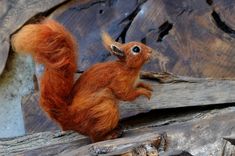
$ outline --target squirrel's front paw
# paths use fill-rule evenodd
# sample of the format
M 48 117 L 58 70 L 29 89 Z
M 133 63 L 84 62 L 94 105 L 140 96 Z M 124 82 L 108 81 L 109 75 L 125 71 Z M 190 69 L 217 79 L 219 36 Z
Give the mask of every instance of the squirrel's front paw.
M 139 83 L 138 83 L 137 87 L 139 88 L 143 88 L 149 90 L 149 91 L 153 91 L 153 88 L 148 84 L 141 82 Z
M 153 89 L 150 85 L 146 84 L 144 85 L 146 85 L 145 88 L 146 89 L 150 91 L 151 93 L 153 90 Z
M 149 100 L 150 100 L 152 95 L 152 91 L 145 89 L 144 90 L 143 95 L 147 97 L 148 99 Z

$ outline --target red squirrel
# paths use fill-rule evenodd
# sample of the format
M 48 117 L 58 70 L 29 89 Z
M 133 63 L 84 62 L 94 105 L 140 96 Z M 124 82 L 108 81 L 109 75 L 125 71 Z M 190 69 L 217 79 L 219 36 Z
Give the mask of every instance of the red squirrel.
M 118 105 L 119 101 L 132 101 L 141 95 L 145 95 L 150 100 L 152 88 L 147 84 L 138 81 L 140 70 L 144 63 L 150 59 L 152 49 L 141 43 L 137 42 L 131 42 L 124 44 L 119 43 L 114 41 L 107 33 L 103 32 L 102 37 L 104 47 L 119 59 L 114 61 L 99 63 L 92 66 L 82 74 L 76 82 L 74 82 L 74 75 L 77 67 L 76 62 L 77 54 L 76 49 L 77 49 L 75 40 L 71 34 L 61 25 L 54 20 L 46 19 L 39 23 L 26 25 L 13 36 L 11 42 L 15 52 L 31 54 L 37 63 L 44 64 L 45 68 L 43 75 L 41 76 L 40 89 L 40 104 L 43 110 L 48 114 L 50 118 L 57 122 L 63 130 L 73 130 L 81 134 L 89 136 L 93 142 L 116 138 L 117 136 L 117 126 L 120 119 Z

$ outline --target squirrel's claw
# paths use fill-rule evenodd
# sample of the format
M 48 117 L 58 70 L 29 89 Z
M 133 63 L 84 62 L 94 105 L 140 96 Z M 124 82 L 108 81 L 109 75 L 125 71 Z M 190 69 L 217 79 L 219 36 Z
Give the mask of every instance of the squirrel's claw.
M 144 92 L 144 96 L 148 98 L 148 100 L 150 100 L 152 95 L 152 92 L 146 89 L 145 94 Z

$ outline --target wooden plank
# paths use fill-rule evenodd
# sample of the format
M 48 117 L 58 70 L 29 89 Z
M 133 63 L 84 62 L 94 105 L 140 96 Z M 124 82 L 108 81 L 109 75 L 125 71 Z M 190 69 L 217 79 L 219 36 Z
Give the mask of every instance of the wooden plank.
M 227 79 L 216 80 L 214 79 L 195 78 L 185 77 L 180 77 L 168 75 L 161 74 L 157 74 L 152 78 L 156 79 L 159 75 L 160 82 L 176 82 L 174 83 L 157 83 L 154 81 L 148 81 L 145 83 L 150 83 L 154 90 L 150 102 L 143 97 L 138 98 L 137 100 L 132 103 L 124 102 L 120 103 L 120 110 L 122 118 L 124 118 L 136 115 L 136 114 L 148 112 L 152 110 L 158 109 L 179 108 L 183 107 L 202 106 L 222 104 L 235 103 L 235 98 L 232 94 L 235 88 L 235 82 L 232 78 L 231 80 Z
M 155 144 L 154 151 L 158 154 L 157 150 L 157 146 L 159 147 L 161 140 L 161 136 L 157 133 L 147 133 L 147 134 L 131 137 L 122 138 L 113 140 L 110 140 L 84 146 L 78 149 L 73 150 L 69 152 L 67 150 L 59 155 L 63 156 L 61 155 L 68 156 L 74 156 L 81 155 L 85 156 L 94 155 L 106 156 L 119 155 L 128 153 L 132 153 L 129 151 L 132 150 L 134 148 L 138 148 L 141 146 L 147 145 L 150 148 L 152 144 Z M 147 149 L 146 152 L 149 152 L 149 149 Z
M 79 51 L 78 70 L 83 71 L 89 67 L 94 63 L 101 62 L 113 59 L 110 54 L 103 46 L 101 40 L 101 30 L 104 30 L 110 33 L 110 35 L 115 38 L 118 38 L 125 29 L 131 22 L 131 18 L 138 8 L 143 2 L 143 0 L 134 0 L 128 1 L 128 5 L 125 1 L 110 0 L 112 1 L 102 0 L 74 0 L 67 4 L 62 6 L 50 15 L 51 18 L 55 19 L 64 25 L 76 37 L 79 47 Z
M 166 151 L 170 151 L 181 150 L 186 151 L 193 155 L 199 155 L 203 156 L 212 155 L 226 155 L 226 153 L 223 153 L 225 147 L 224 146 L 225 141 L 223 139 L 223 135 L 227 135 L 231 134 L 234 130 L 235 118 L 234 120 L 235 107 L 228 108 L 219 110 L 213 110 L 206 113 L 197 113 L 196 118 L 191 116 L 191 119 L 181 119 L 175 118 L 168 121 L 166 120 L 168 124 L 158 126 L 159 124 L 157 119 L 155 123 L 146 124 L 138 127 L 137 124 L 129 134 L 127 130 L 126 136 L 136 136 L 141 137 L 145 133 L 144 135 L 150 133 L 154 134 L 155 133 L 167 133 L 167 139 L 168 147 Z M 93 145 L 89 145 L 70 151 L 64 151 L 61 155 L 66 154 L 73 154 L 78 153 L 82 151 L 86 151 L 88 153 L 83 153 L 83 155 L 89 155 L 89 148 Z M 115 144 L 115 142 L 111 143 L 107 142 L 95 144 L 94 146 L 102 147 L 102 145 L 105 147 L 109 147 L 109 145 Z M 233 154 L 234 152 L 234 148 L 229 147 Z M 111 151 L 109 155 L 112 155 Z
M 34 16 L 39 13 L 45 12 L 67 0 L 43 0 L 39 1 L 35 0 L 27 1 L 29 0 L 20 0 L 22 1 L 14 0 L 9 1 L 7 0 L 3 0 L 1 1 L 0 2 L 0 51 L 0 74 L 3 72 L 7 59 L 10 47 L 9 41 L 10 39 L 10 35 L 18 29 L 27 21 Z
M 32 95 L 28 95 L 22 98 L 22 109 L 23 113 L 24 123 L 25 130 L 27 134 L 32 134 L 38 132 L 51 131 L 58 130 L 59 128 L 54 121 L 53 123 L 42 110 L 40 106 L 39 105 L 39 93 L 36 93 Z
M 229 107 L 231 108 L 219 109 L 215 110 L 207 111 L 207 113 L 198 112 L 191 120 L 185 119 L 179 120 L 176 118 L 169 122 L 165 122 L 165 126 L 159 125 L 156 121 L 156 124 L 149 124 L 153 127 L 157 127 L 150 131 L 156 131 L 160 133 L 162 132 L 166 132 L 169 139 L 168 149 L 174 149 L 185 150 L 194 155 L 208 156 L 209 155 L 223 155 L 224 144 L 223 135 L 230 135 L 235 130 L 234 128 L 235 120 L 234 115 L 235 111 L 235 107 Z
M 184 77 L 180 77 L 164 74 L 151 74 L 152 78 L 160 80 L 162 82 L 169 82 L 167 83 L 159 83 L 155 81 L 145 81 L 146 83 L 150 83 L 153 87 L 154 90 L 152 95 L 152 99 L 149 101 L 144 97 L 140 97 L 135 101 L 131 103 L 129 102 L 121 102 L 120 105 L 121 119 L 133 116 L 141 113 L 145 113 L 154 110 L 174 108 L 190 107 L 194 106 L 198 106 L 217 105 L 222 104 L 235 103 L 235 98 L 233 94 L 232 94 L 235 89 L 235 80 L 220 80 L 197 78 Z M 39 94 L 37 93 L 28 97 L 28 101 L 22 103 L 22 107 L 25 121 L 26 132 L 29 133 L 46 131 L 50 130 L 57 129 L 52 122 L 45 117 L 38 105 Z M 141 75 L 146 76 L 146 72 Z M 147 75 L 148 77 L 151 75 Z
M 169 119 L 165 118 L 163 125 L 157 118 L 154 122 L 148 122 L 144 121 L 145 124 L 141 123 L 136 123 L 133 128 L 125 131 L 124 138 L 101 142 L 84 146 L 87 142 L 82 138 L 76 134 L 70 133 L 46 132 L 5 140 L 0 140 L 0 154 L 15 154 L 28 155 L 32 154 L 37 155 L 55 155 L 59 154 L 64 155 L 73 155 L 82 152 L 82 155 L 88 155 L 93 153 L 98 150 L 103 151 L 103 154 L 111 154 L 114 152 L 123 151 L 118 149 L 118 147 L 122 147 L 131 143 L 150 141 L 152 140 L 160 134 L 167 133 L 167 145 L 166 151 L 162 153 L 162 154 L 174 151 L 185 151 L 193 155 L 199 155 L 203 156 L 212 155 L 224 155 L 223 150 L 234 153 L 234 148 L 226 147 L 224 146 L 226 142 L 223 138 L 223 136 L 229 136 L 234 131 L 235 117 L 234 119 L 235 107 L 230 107 L 223 109 L 217 109 L 209 111 L 200 112 L 192 114 L 186 117 L 180 118 L 174 115 Z M 72 147 L 70 148 L 69 143 Z M 64 148 L 62 148 L 64 144 Z
M 35 133 L 31 135 L 24 135 L 26 136 L 19 137 L 12 139 L 0 139 L 0 155 L 6 155 L 15 154 L 15 155 L 29 151 L 28 154 L 29 155 L 36 155 L 40 154 L 33 154 L 33 152 L 29 152 L 32 150 L 34 150 L 49 146 L 48 150 L 50 150 L 50 153 L 54 153 L 53 150 L 54 145 L 58 148 L 56 152 L 58 152 L 57 154 L 66 149 L 76 148 L 86 144 L 90 143 L 88 139 L 76 133 L 69 132 L 65 132 L 53 131 L 51 132 Z M 43 155 L 45 155 L 46 151 L 46 149 L 44 153 Z M 43 149 L 40 150 L 44 151 Z
M 157 51 L 168 57 L 169 61 L 167 65 L 167 70 L 177 75 L 181 75 L 195 77 L 232 78 L 230 77 L 235 77 L 235 28 L 234 20 L 235 16 L 233 13 L 235 10 L 233 0 L 226 0 L 222 1 L 218 0 L 192 0 L 148 0 L 140 9 L 130 26 L 126 34 L 126 42 L 135 40 L 140 41 L 145 41 L 147 45 L 154 48 Z M 157 59 L 154 59 L 145 66 L 144 70 L 159 72 L 160 70 Z M 208 5 L 211 1 L 212 5 Z M 221 18 L 219 21 L 218 17 Z

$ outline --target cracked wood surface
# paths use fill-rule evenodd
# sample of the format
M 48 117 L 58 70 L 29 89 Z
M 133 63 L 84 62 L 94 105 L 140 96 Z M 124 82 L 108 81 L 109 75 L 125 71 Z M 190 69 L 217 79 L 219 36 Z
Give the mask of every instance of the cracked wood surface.
M 235 145 L 235 131 L 234 134 L 233 134 L 230 136 L 225 136 L 224 139 L 228 141 L 232 144 Z
M 166 133 L 167 138 L 167 147 L 165 152 L 161 152 L 160 156 L 168 155 L 180 151 L 187 151 L 187 152 L 197 156 L 220 155 L 225 156 L 234 154 L 235 147 L 222 138 L 225 136 L 230 136 L 234 131 L 235 117 L 234 119 L 235 107 L 229 107 L 229 108 L 209 110 L 204 111 L 200 110 L 193 113 L 185 114 L 185 112 L 178 113 L 173 110 L 172 114 L 168 114 L 168 119 L 165 115 L 160 119 L 154 112 L 155 118 L 150 118 L 147 113 L 145 117 L 152 120 L 137 120 L 137 122 L 132 124 L 132 128 L 128 128 L 125 130 L 123 138 L 110 141 L 101 142 L 94 144 L 86 145 L 90 142 L 86 138 L 74 133 L 68 132 L 50 132 L 38 133 L 10 139 L 0 140 L 0 154 L 10 155 L 11 154 L 28 156 L 35 155 L 42 156 L 51 155 L 55 155 L 59 154 L 64 155 L 78 155 L 78 153 L 84 155 L 90 155 L 101 151 L 103 154 L 110 155 L 117 152 L 125 152 L 122 148 L 117 147 L 125 147 L 125 145 L 131 145 L 125 150 L 130 151 L 136 142 L 143 143 L 147 140 L 153 140 L 161 134 Z M 139 118 L 143 118 L 143 116 Z
M 140 97 L 132 103 L 128 102 L 120 102 L 120 108 L 121 118 L 125 118 L 133 116 L 141 113 L 145 113 L 154 110 L 158 110 L 174 108 L 191 107 L 193 106 L 224 105 L 235 103 L 235 98 L 232 93 L 235 89 L 235 80 L 218 80 L 198 78 L 182 77 L 182 79 L 179 77 L 165 74 L 152 74 L 152 78 L 157 79 L 162 81 L 166 80 L 171 83 L 157 83 L 156 81 L 142 80 L 152 85 L 154 90 L 153 93 L 152 98 L 149 102 L 145 97 Z M 23 109 L 26 132 L 31 133 L 58 129 L 55 124 L 50 121 L 41 111 L 38 104 L 39 94 L 37 93 L 32 95 L 25 97 L 22 103 L 22 109 Z M 146 76 L 146 72 L 142 74 Z
M 76 37 L 79 45 L 79 57 L 78 70 L 83 71 L 96 62 L 101 62 L 114 59 L 109 53 L 105 51 L 101 43 L 100 36 L 100 30 L 106 30 L 117 40 L 121 42 L 138 41 L 144 42 L 155 49 L 157 53 L 162 53 L 170 61 L 166 64 L 167 70 L 175 74 L 196 77 L 205 77 L 226 78 L 235 77 L 235 52 L 234 31 L 230 32 L 234 25 L 233 21 L 234 17 L 231 13 L 234 9 L 232 0 L 216 1 L 210 4 L 203 0 L 196 1 L 186 0 L 173 1 L 169 0 L 147 0 L 143 1 L 131 0 L 127 6 L 125 1 L 117 1 L 113 0 L 109 1 L 99 0 L 94 1 L 87 1 L 81 5 L 79 1 L 73 2 L 59 8 L 50 16 L 63 23 Z M 147 71 L 160 71 L 160 66 L 156 57 L 143 67 Z M 222 17 L 220 22 L 212 15 L 213 10 L 219 13 L 217 15 Z M 224 29 L 231 29 L 230 31 L 226 30 L 222 30 L 224 25 L 228 26 Z
M 143 146 L 147 145 L 146 151 L 144 152 L 153 152 L 154 149 L 155 154 L 158 154 L 157 149 L 159 146 L 161 142 L 161 135 L 155 132 L 156 133 L 145 133 L 147 134 L 132 137 L 128 137 L 112 140 L 96 143 L 81 147 L 79 149 L 75 150 L 67 151 L 67 150 L 61 153 L 60 156 L 75 156 L 80 155 L 85 156 L 94 155 L 107 156 L 131 154 L 133 152 L 134 148 L 142 148 L 139 146 Z M 152 147 L 151 151 L 148 149 Z M 144 154 L 143 152 L 138 155 Z
M 31 18 L 37 14 L 43 12 L 44 12 L 60 4 L 67 0 L 39 0 L 41 1 L 35 0 L 29 0 L 31 1 L 25 0 L 19 0 L 21 1 L 15 0 L 1 0 L 0 3 L 0 76 L 3 71 L 7 60 L 10 47 L 10 42 L 9 44 L 10 39 L 10 35 L 18 29 L 26 22 Z
M 126 34 L 126 41 L 138 40 L 139 41 L 144 40 L 147 44 L 168 57 L 169 61 L 167 65 L 168 71 L 178 75 L 197 77 L 205 77 L 224 78 L 235 77 L 235 44 L 234 31 L 230 30 L 231 29 L 235 30 L 234 18 L 235 2 L 231 0 L 222 0 L 224 1 L 216 0 L 211 0 L 212 5 L 209 5 L 206 0 L 174 0 L 176 1 L 168 0 L 148 0 L 141 8 L 131 24 Z M 145 70 L 155 71 L 159 71 L 159 67 L 155 59 L 145 66 Z M 215 19 L 212 15 L 214 9 L 222 20 Z M 224 32 L 221 28 L 225 29 Z
M 218 0 L 213 0 L 211 6 L 213 7 L 213 11 L 214 10 L 218 13 L 220 17 L 222 22 L 224 22 L 225 25 L 227 25 L 227 29 L 231 29 L 230 30 L 230 31 L 228 30 L 227 33 L 231 35 L 234 39 L 235 35 L 235 21 L 233 16 L 230 15 L 232 14 L 230 13 L 235 12 L 235 1 L 231 0 L 222 0 L 224 1 Z
M 62 0 L 56 1 L 39 1 L 41 2 L 32 1 L 28 2 L 24 1 L 10 1 L 2 0 L 0 5 L 1 9 L 0 16 L 1 20 L 0 25 L 1 42 L 0 59 L 0 74 L 3 71 L 9 51 L 9 36 L 16 30 L 37 13 L 42 12 L 42 15 L 48 15 L 64 24 L 75 36 L 79 44 L 80 57 L 78 63 L 78 70 L 83 71 L 96 62 L 101 62 L 114 59 L 107 51 L 105 51 L 101 43 L 100 34 L 100 30 L 107 30 L 113 37 L 122 42 L 135 40 L 144 42 L 148 45 L 152 47 L 158 52 L 166 56 L 169 61 L 167 64 L 167 70 L 175 74 L 196 77 L 214 77 L 218 78 L 227 77 L 235 77 L 235 57 L 234 36 L 235 32 L 234 15 L 234 1 L 230 0 L 221 1 L 217 0 L 208 1 L 204 0 L 193 1 L 189 0 L 177 1 L 165 0 L 134 0 L 128 1 L 128 6 L 126 1 L 106 0 L 75 0 L 58 7 L 54 7 L 63 2 Z M 145 66 L 144 70 L 156 72 L 160 71 L 158 59 L 154 58 L 150 63 Z M 47 10 L 55 8 L 48 13 Z

